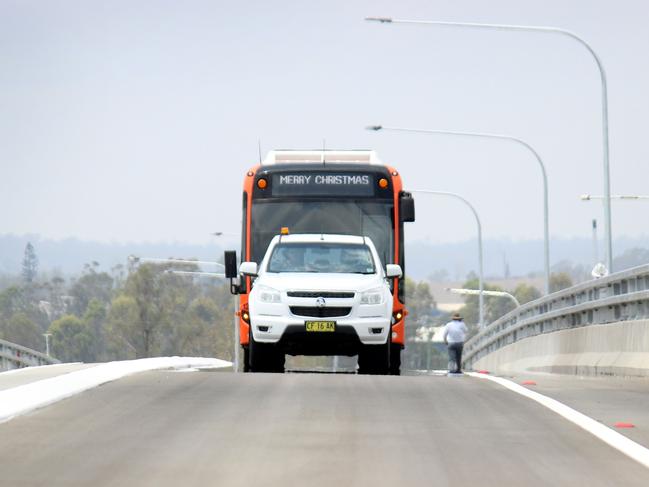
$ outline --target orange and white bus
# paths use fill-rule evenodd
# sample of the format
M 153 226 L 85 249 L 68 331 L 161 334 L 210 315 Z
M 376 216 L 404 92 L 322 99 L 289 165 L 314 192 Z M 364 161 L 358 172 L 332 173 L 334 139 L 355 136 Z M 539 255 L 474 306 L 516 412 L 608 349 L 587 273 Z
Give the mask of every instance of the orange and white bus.
M 384 266 L 397 263 L 403 270 L 403 276 L 392 280 L 393 317 L 390 338 L 390 374 L 400 374 L 401 355 L 405 342 L 405 308 L 404 285 L 405 273 L 404 250 L 404 223 L 414 221 L 414 201 L 411 195 L 404 191 L 400 174 L 397 170 L 379 161 L 375 152 L 367 150 L 276 150 L 269 152 L 265 160 L 248 171 L 244 177 L 243 198 L 241 261 L 261 262 L 272 239 L 284 228 L 288 228 L 291 234 L 313 233 L 368 236 L 372 239 Z M 239 329 L 240 343 L 244 350 L 244 370 L 249 371 L 250 316 L 247 299 L 251 288 L 251 278 L 241 276 L 238 286 L 232 286 L 233 292 L 239 294 Z

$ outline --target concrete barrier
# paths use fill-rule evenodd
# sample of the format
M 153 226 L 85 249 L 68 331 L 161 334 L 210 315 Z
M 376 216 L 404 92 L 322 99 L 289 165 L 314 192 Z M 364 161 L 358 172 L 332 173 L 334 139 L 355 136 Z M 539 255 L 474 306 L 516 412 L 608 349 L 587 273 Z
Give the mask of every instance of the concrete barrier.
M 503 374 L 528 371 L 532 371 L 586 375 L 605 375 L 649 377 L 649 319 L 636 320 L 595 325 L 546 333 L 525 338 L 485 355 L 473 363 L 473 368 L 477 370 L 487 370 L 494 373 Z
M 557 372 L 587 374 L 646 375 L 649 346 L 647 323 L 649 319 L 649 264 L 611 274 L 606 277 L 582 283 L 522 305 L 487 326 L 465 344 L 463 365 L 465 369 L 503 371 L 543 370 Z
M 4 371 L 9 370 L 32 366 L 41 366 L 61 363 L 58 360 L 39 352 L 17 344 L 0 339 L 0 371 Z

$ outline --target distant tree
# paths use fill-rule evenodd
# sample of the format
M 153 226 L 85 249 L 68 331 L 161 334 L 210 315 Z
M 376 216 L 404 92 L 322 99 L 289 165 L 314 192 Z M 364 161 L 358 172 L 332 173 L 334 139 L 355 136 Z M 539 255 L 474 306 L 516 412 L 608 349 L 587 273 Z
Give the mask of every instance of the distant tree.
M 92 298 L 87 307 L 82 320 L 89 328 L 93 337 L 91 358 L 96 361 L 103 359 L 105 348 L 105 343 L 103 331 L 107 315 L 106 309 L 106 305 L 97 299 L 96 298 Z
M 645 248 L 634 248 L 626 250 L 623 254 L 616 257 L 613 262 L 615 270 L 622 270 L 646 264 L 649 264 L 649 249 Z
M 559 272 L 557 273 L 552 273 L 550 277 L 550 292 L 553 293 L 572 286 L 573 282 L 569 274 L 565 272 Z
M 139 265 L 136 271 L 130 274 L 126 282 L 125 294 L 134 300 L 137 312 L 137 320 L 133 323 L 137 336 L 134 344 L 137 350 L 138 357 L 146 357 L 155 356 L 161 344 L 160 326 L 166 321 L 165 312 L 171 310 L 165 304 L 163 295 L 164 267 L 150 264 Z
M 491 323 L 515 308 L 514 303 L 508 298 L 484 296 L 484 315 L 485 325 Z M 469 295 L 465 297 L 465 304 L 459 311 L 463 317 L 469 328 L 471 334 L 476 332 L 479 319 L 479 296 L 475 295 Z M 479 289 L 479 281 L 476 277 L 465 282 L 462 287 L 466 289 Z M 501 287 L 484 283 L 484 290 L 499 291 L 504 291 Z
M 9 320 L 5 322 L 0 333 L 3 339 L 35 350 L 41 351 L 43 348 L 44 340 L 42 336 L 41 331 L 37 324 L 28 317 L 27 313 L 19 312 L 12 316 Z
M 17 286 L 11 286 L 0 293 L 0 317 L 4 317 L 5 319 L 9 319 L 13 315 L 19 312 L 24 312 L 28 309 L 30 304 L 22 288 Z
M 93 334 L 90 326 L 74 315 L 66 315 L 52 323 L 48 331 L 51 335 L 52 353 L 55 357 L 64 362 L 71 362 L 78 361 L 89 362 L 93 361 Z
M 579 263 L 576 264 L 568 260 L 562 260 L 552 266 L 552 274 L 566 274 L 570 280 L 571 284 L 582 282 L 592 279 L 591 273 L 592 267 Z
M 428 283 L 424 281 L 416 282 L 410 278 L 406 278 L 405 283 L 405 291 L 406 303 L 409 314 L 409 319 L 416 322 L 423 318 L 428 318 L 432 315 L 436 308 L 436 303 L 432 294 Z
M 49 282 L 46 288 L 49 294 L 48 296 L 48 300 L 51 305 L 51 317 L 53 321 L 61 317 L 66 314 L 67 308 L 66 298 L 65 279 L 59 276 L 54 276 Z
M 523 304 L 532 301 L 541 297 L 542 295 L 540 291 L 534 286 L 523 283 L 521 283 L 514 289 L 513 294 L 516 297 L 520 304 Z
M 34 280 L 37 274 L 38 263 L 38 259 L 35 252 L 33 245 L 28 241 L 24 251 L 24 256 L 22 262 L 22 275 L 23 279 L 27 284 L 31 284 Z
M 125 295 L 119 295 L 112 301 L 105 324 L 104 333 L 106 350 L 109 358 L 117 360 L 131 359 L 143 356 L 143 352 L 141 327 L 139 321 L 138 309 L 136 301 L 133 297 Z
M 210 299 L 206 297 L 200 297 L 192 301 L 181 319 L 173 324 L 169 338 L 169 344 L 176 354 L 191 356 L 218 356 L 223 359 L 231 357 L 231 339 L 224 345 L 222 338 L 232 335 L 232 327 L 223 318 L 223 311 Z M 223 330 L 227 333 L 217 333 Z
M 113 294 L 113 278 L 107 273 L 98 271 L 99 263 L 93 262 L 84 266 L 84 270 L 82 275 L 72 286 L 69 292 L 73 299 L 70 309 L 72 313 L 79 317 L 83 316 L 91 300 L 96 299 L 102 303 L 107 304 L 111 301 Z

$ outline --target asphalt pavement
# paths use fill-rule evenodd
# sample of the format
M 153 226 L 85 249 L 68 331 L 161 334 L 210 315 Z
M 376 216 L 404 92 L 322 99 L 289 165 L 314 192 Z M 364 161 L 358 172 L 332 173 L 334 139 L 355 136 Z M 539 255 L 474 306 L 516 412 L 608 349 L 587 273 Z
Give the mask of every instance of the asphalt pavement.
M 598 376 L 600 377 L 566 375 L 530 372 L 507 376 L 508 379 L 561 402 L 612 428 L 649 449 L 649 378 L 617 377 Z
M 288 486 L 292 485 L 331 486 L 445 485 L 454 486 L 649 486 L 649 470 L 538 404 L 489 381 L 468 377 L 403 376 L 399 377 L 311 374 L 248 374 L 158 371 L 134 375 L 105 385 L 0 425 L 0 477 L 2 485 L 30 486 Z

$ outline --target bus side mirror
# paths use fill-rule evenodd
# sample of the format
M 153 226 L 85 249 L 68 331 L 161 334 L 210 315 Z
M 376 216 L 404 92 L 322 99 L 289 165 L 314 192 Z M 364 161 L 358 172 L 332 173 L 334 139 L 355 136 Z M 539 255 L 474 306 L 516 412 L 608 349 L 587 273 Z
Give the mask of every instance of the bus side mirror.
M 406 192 L 402 192 L 400 199 L 400 204 L 401 222 L 415 222 L 415 207 L 414 200 L 411 194 Z
M 225 277 L 228 279 L 232 279 L 238 276 L 237 270 L 237 266 L 236 251 L 225 251 L 224 255 Z
M 237 270 L 237 264 L 236 251 L 224 251 L 224 273 L 226 278 L 230 280 L 230 290 L 231 294 L 235 295 L 240 294 L 241 290 L 239 283 L 239 278 Z

